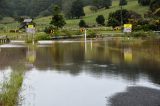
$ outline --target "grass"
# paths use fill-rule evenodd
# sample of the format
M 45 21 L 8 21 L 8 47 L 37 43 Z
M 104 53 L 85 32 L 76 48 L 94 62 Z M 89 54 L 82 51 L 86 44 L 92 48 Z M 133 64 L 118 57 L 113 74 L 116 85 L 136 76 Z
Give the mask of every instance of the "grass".
M 116 10 L 120 9 L 119 2 L 119 0 L 114 0 L 112 3 L 112 7 L 111 5 L 110 9 L 100 9 L 96 12 L 92 12 L 90 9 L 90 6 L 88 6 L 84 7 L 84 9 L 86 16 L 83 17 L 83 18 L 87 23 L 87 24 L 91 25 L 96 24 L 96 20 L 95 22 L 97 16 L 100 15 L 104 15 L 104 16 L 106 19 L 107 21 L 109 13 L 112 12 L 116 11 Z M 148 7 L 146 6 L 140 6 L 137 1 L 138 0 L 129 0 L 127 5 L 122 7 L 125 9 L 130 10 L 131 10 L 135 11 L 143 16 L 145 12 L 146 13 L 148 11 Z M 38 25 L 43 26 L 38 28 L 43 28 L 48 25 L 49 25 L 49 24 L 51 20 L 51 16 L 47 17 L 39 18 L 35 19 L 35 23 L 36 22 L 38 26 L 40 26 Z M 66 20 L 66 22 L 67 23 L 65 27 L 76 28 L 78 28 L 78 24 L 80 20 L 81 19 L 70 19 Z
M 11 74 L 9 81 L 4 81 L 2 87 L 2 92 L 0 94 L 0 106 L 16 106 L 18 105 L 19 97 L 19 92 L 21 88 L 23 80 L 23 72 L 19 72 L 13 71 Z
M 97 16 L 100 15 L 104 15 L 104 16 L 106 20 L 107 21 L 109 13 L 112 12 L 116 11 L 116 10 L 120 9 L 119 2 L 119 0 L 113 0 L 112 5 L 110 8 L 111 9 L 100 9 L 96 12 L 91 11 L 90 8 L 92 6 L 88 6 L 84 7 L 84 9 L 86 16 L 85 16 L 81 19 L 84 19 L 88 25 L 93 26 L 91 25 L 96 25 L 96 21 L 95 21 Z M 10 30 L 17 29 L 19 25 L 19 23 L 15 22 L 13 24 L 13 19 L 6 17 L 0 22 L 1 23 L 3 24 L 0 24 L 0 35 L 4 34 L 4 32 L 6 36 L 6 32 L 9 32 Z M 137 1 L 138 0 L 128 0 L 128 4 L 125 6 L 123 6 L 124 9 L 131 10 L 135 11 L 143 16 L 145 12 L 146 13 L 148 11 L 148 7 L 142 6 L 139 5 Z M 46 27 L 50 25 L 51 17 L 52 16 L 47 16 L 49 17 L 35 18 L 34 21 L 36 24 L 36 28 L 38 32 L 43 32 L 45 28 Z M 66 24 L 64 28 L 67 29 L 77 29 L 75 30 L 79 29 L 78 22 L 79 24 L 80 19 L 67 19 L 66 22 Z M 16 35 L 12 33 L 13 34 L 7 34 L 10 35 Z M 104 32 L 108 33 L 108 31 L 104 31 Z M 7 25 L 6 22 L 9 22 Z M 112 31 L 109 31 L 109 33 L 110 32 Z

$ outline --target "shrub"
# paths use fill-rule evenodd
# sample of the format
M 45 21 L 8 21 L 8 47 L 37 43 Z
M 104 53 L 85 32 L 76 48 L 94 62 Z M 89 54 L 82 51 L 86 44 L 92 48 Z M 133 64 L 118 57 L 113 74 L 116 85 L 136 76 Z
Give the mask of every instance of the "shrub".
M 115 27 L 120 25 L 120 22 L 114 18 L 110 18 L 108 21 L 107 25 L 110 26 L 112 26 L 114 29 Z
M 35 39 L 36 41 L 41 40 L 51 40 L 51 36 L 47 35 L 49 34 L 42 33 L 38 33 L 37 35 L 36 33 Z
M 104 22 L 105 24 L 105 19 L 103 15 L 98 15 L 96 19 L 97 24 L 104 25 L 105 25 Z
M 121 10 L 123 11 L 119 10 L 118 10 L 114 12 L 109 14 L 108 21 L 108 26 L 112 26 L 113 27 L 122 25 L 121 24 L 121 12 L 122 14 L 122 20 L 123 24 L 124 24 L 128 23 L 131 19 L 134 20 L 138 20 L 142 18 L 141 15 L 135 12 L 126 10 L 126 9 Z
M 86 27 L 87 26 L 85 21 L 84 20 L 80 20 L 79 25 L 79 27 Z
M 48 26 L 50 27 L 45 27 L 44 32 L 48 34 L 50 34 L 54 33 L 54 30 L 57 29 L 53 26 Z
M 89 38 L 93 38 L 97 36 L 97 33 L 96 32 L 92 30 L 88 30 L 87 37 Z

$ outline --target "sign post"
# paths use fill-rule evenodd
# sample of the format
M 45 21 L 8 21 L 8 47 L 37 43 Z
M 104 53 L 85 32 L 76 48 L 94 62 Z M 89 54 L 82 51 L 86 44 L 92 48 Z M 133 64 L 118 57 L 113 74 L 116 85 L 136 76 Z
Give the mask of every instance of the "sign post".
M 132 32 L 132 24 L 124 24 L 124 28 L 123 32 L 128 32 L 126 33 L 131 32 Z
M 30 34 L 32 35 L 32 41 L 34 45 L 34 35 L 36 31 L 35 32 L 35 28 L 34 25 L 31 24 L 30 23 L 26 29 L 27 34 L 28 32 L 28 39 Z

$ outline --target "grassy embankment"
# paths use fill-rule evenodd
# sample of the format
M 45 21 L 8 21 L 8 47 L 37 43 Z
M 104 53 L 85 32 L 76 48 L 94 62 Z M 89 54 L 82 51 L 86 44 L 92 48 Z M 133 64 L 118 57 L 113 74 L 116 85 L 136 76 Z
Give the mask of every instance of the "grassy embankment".
M 2 91 L 0 93 L 0 106 L 17 106 L 18 104 L 18 102 L 20 98 L 19 99 L 19 94 L 23 81 L 23 77 L 24 73 L 23 72 L 19 72 L 13 71 L 12 73 L 11 71 L 10 79 L 8 81 L 4 81 L 2 84 Z
M 111 7 L 109 8 L 111 9 L 100 9 L 96 12 L 94 12 L 90 10 L 90 6 L 88 6 L 84 7 L 84 9 L 86 16 L 83 17 L 83 18 L 89 26 L 96 25 L 96 17 L 99 15 L 104 15 L 104 16 L 106 20 L 107 23 L 108 16 L 110 12 L 113 12 L 119 9 L 120 9 L 119 2 L 119 0 L 114 0 Z M 142 6 L 139 5 L 137 1 L 138 0 L 128 0 L 128 4 L 125 6 L 123 6 L 124 9 L 131 10 L 135 11 L 143 16 L 143 15 L 148 9 L 148 7 Z M 49 17 L 36 18 L 34 21 L 37 25 L 36 27 L 38 31 L 43 31 L 45 27 L 49 26 L 51 24 L 49 24 L 51 20 L 51 16 L 47 16 Z M 66 23 L 67 23 L 64 28 L 70 31 L 74 29 L 78 30 L 79 26 L 78 28 L 78 24 L 80 20 L 81 19 L 68 19 L 67 21 L 66 19 Z M 10 21 L 10 23 L 4 25 L 3 23 L 4 28 L 3 26 L 3 31 L 1 31 L 1 35 L 3 34 L 11 36 L 9 35 L 11 34 L 6 32 L 8 32 L 12 29 L 16 29 L 18 27 L 18 23 L 13 22 L 13 21 L 14 20 Z M 102 34 L 103 33 L 119 33 L 122 31 L 111 31 L 113 30 L 109 27 L 94 27 L 99 29 L 98 30 L 94 29 L 90 29 L 97 32 L 96 33 Z M 4 22 L 2 23 L 9 22 L 9 19 L 5 21 L 1 21 Z M 13 34 L 16 35 L 18 34 Z

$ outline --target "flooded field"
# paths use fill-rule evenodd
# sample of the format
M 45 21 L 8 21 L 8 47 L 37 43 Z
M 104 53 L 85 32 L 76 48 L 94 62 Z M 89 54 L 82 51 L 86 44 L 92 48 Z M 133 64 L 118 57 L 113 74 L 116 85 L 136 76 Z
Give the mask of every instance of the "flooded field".
M 3 80 L 2 76 L 3 73 L 13 71 L 20 70 L 20 69 L 25 71 L 25 74 L 22 89 L 20 95 L 23 99 L 21 102 L 22 106 L 108 106 L 110 98 L 120 92 L 124 92 L 128 87 L 135 86 L 133 87 L 139 86 L 151 88 L 156 89 L 160 89 L 160 40 L 136 40 L 125 40 L 118 38 L 111 39 L 97 40 L 90 40 L 86 42 L 76 41 L 68 41 L 48 43 L 36 45 L 29 45 L 17 44 L 19 45 L 12 44 L 2 45 L 0 48 L 0 80 Z

